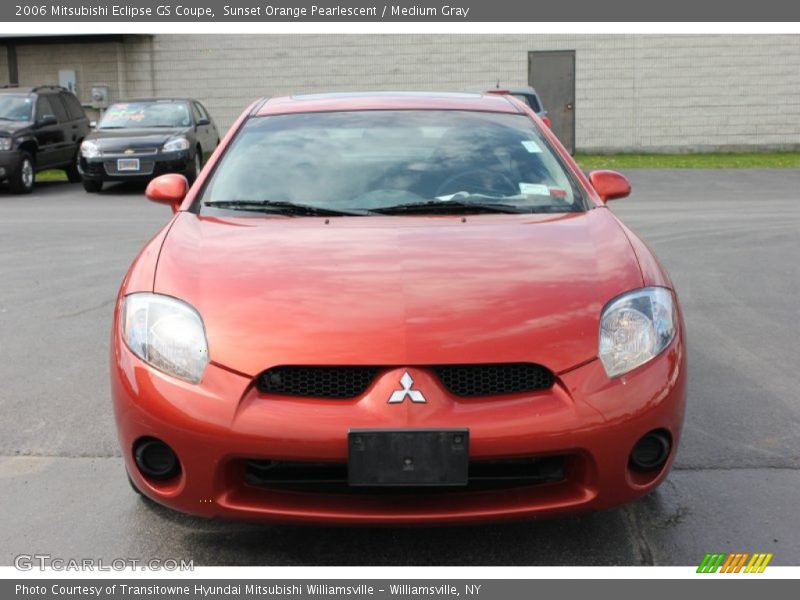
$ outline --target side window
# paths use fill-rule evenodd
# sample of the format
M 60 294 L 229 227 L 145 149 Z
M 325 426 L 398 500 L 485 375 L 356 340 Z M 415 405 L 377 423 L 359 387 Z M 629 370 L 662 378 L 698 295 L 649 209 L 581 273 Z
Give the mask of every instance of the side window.
M 49 101 L 47 96 L 39 96 L 37 100 L 36 109 L 36 115 L 35 117 L 37 121 L 44 117 L 46 115 L 55 115 L 54 111 Z
M 66 122 L 70 120 L 65 106 L 59 95 L 53 94 L 48 98 L 53 109 L 53 112 L 60 123 Z
M 208 115 L 203 106 L 196 102 L 192 102 L 194 117 L 196 122 L 202 119 L 209 119 Z
M 71 120 L 76 120 L 85 118 L 85 113 L 77 98 L 72 94 L 62 93 L 61 98 L 64 102 Z

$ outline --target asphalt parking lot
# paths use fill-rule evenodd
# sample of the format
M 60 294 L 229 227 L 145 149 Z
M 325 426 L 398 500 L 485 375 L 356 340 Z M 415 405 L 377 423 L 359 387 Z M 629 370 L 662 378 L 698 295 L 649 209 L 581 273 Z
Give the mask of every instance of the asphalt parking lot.
M 800 564 L 800 399 L 800 171 L 789 170 L 693 171 L 628 171 L 634 190 L 632 198 L 613 202 L 613 210 L 652 246 L 675 280 L 684 308 L 689 339 L 689 402 L 682 445 L 672 474 L 659 490 L 635 504 L 612 511 L 573 518 L 470 527 L 422 529 L 355 529 L 273 526 L 199 520 L 179 515 L 140 500 L 128 487 L 116 441 L 107 377 L 109 327 L 115 294 L 128 265 L 144 242 L 169 218 L 169 209 L 146 201 L 140 188 L 114 187 L 100 195 L 86 195 L 80 185 L 42 184 L 32 196 L 14 196 L 0 187 L 0 504 L 0 564 L 10 565 L 17 554 L 45 553 L 62 558 L 181 558 L 208 565 L 697 565 L 706 552 L 774 552 L 773 564 Z

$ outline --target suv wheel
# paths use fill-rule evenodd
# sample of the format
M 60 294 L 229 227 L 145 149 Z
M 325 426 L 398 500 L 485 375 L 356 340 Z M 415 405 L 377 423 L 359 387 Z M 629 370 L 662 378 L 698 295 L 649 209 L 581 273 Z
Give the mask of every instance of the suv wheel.
M 12 192 L 17 193 L 31 193 L 35 184 L 35 167 L 33 158 L 28 152 L 22 152 L 19 166 L 16 170 L 9 178 L 9 186 Z
M 76 183 L 80 182 L 82 178 L 78 168 L 78 162 L 79 158 L 77 153 L 73 161 L 68 167 L 64 169 L 69 182 L 72 183 Z
M 103 183 L 102 181 L 83 178 L 83 186 L 86 192 L 91 193 L 97 193 L 102 191 Z

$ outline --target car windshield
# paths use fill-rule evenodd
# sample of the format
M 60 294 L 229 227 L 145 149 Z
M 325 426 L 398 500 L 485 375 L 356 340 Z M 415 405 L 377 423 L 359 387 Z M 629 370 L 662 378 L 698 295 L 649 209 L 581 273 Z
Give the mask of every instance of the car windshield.
M 32 117 L 33 99 L 28 96 L 3 94 L 0 97 L 0 120 L 26 122 L 31 121 Z
M 259 210 L 259 205 L 285 209 L 288 203 L 302 205 L 306 215 L 309 208 L 374 214 L 400 208 L 411 213 L 424 206 L 426 212 L 448 212 L 480 206 L 482 212 L 572 212 L 585 210 L 586 204 L 575 181 L 527 116 L 515 114 L 463 111 L 411 110 L 304 113 L 250 118 L 215 169 L 196 206 L 203 210 Z
M 172 101 L 156 101 L 154 102 L 140 102 L 118 103 L 108 108 L 98 124 L 98 129 L 143 128 L 170 128 L 189 127 L 192 122 L 188 104 L 184 102 Z

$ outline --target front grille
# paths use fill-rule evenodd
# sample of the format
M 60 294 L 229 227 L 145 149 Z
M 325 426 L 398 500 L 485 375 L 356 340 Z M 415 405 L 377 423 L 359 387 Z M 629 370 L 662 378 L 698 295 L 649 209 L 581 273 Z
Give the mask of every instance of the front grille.
M 105 149 L 102 151 L 102 155 L 106 157 L 136 157 L 148 155 L 156 155 L 159 151 L 159 147 L 141 147 L 135 148 L 121 147 L 123 148 Z M 128 152 L 128 150 L 133 150 L 133 152 Z
M 376 367 L 358 366 L 332 367 L 298 366 L 281 366 L 267 370 L 258 377 L 257 386 L 262 393 L 293 396 L 341 399 L 357 397 L 363 394 L 375 378 L 380 369 Z
M 359 366 L 278 366 L 263 372 L 256 380 L 258 391 L 269 394 L 318 398 L 346 399 L 362 396 L 380 372 L 393 367 Z M 527 363 L 502 363 L 498 364 L 446 365 L 429 367 L 451 394 L 463 397 L 482 397 L 536 391 L 550 388 L 554 381 L 553 373 L 543 366 Z
M 139 170 L 131 171 L 124 170 L 119 172 L 116 161 L 104 161 L 104 167 L 107 174 L 117 176 L 134 176 L 149 175 L 153 173 L 155 166 L 155 161 L 151 160 L 140 160 Z
M 554 379 L 552 372 L 543 366 L 527 363 L 451 365 L 433 367 L 433 370 L 446 388 L 454 395 L 468 397 L 488 396 L 527 392 L 548 389 L 553 385 Z
M 366 494 L 385 494 L 420 493 L 420 488 L 415 486 L 387 487 L 349 487 L 347 463 L 256 460 L 243 460 L 244 483 L 257 487 L 314 492 Z M 424 493 L 439 491 L 449 493 L 458 490 L 476 491 L 480 490 L 510 488 L 559 482 L 565 480 L 567 457 L 563 455 L 551 456 L 470 461 L 467 485 L 460 488 L 425 486 Z

